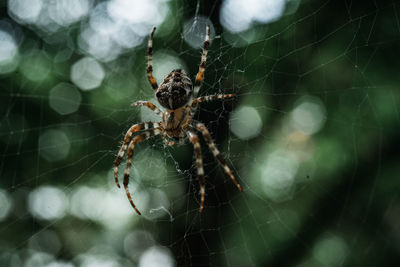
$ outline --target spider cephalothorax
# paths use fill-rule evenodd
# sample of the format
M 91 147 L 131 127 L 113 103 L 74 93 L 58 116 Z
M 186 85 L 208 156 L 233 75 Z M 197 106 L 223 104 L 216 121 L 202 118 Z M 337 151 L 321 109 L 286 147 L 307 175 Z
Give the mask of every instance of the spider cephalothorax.
M 163 107 L 167 109 L 173 110 L 182 107 L 188 103 L 191 98 L 193 92 L 193 88 L 192 83 L 190 79 L 187 75 L 185 71 L 180 69 L 175 69 L 167 76 L 158 88 L 155 93 L 156 98 Z
M 128 186 L 134 146 L 144 140 L 156 135 L 161 135 L 167 145 L 174 145 L 175 143 L 169 139 L 177 140 L 180 143 L 187 139 L 193 144 L 196 159 L 197 173 L 200 183 L 200 191 L 201 197 L 200 212 L 204 209 L 205 189 L 205 179 L 199 139 L 196 131 L 201 133 L 214 156 L 241 192 L 243 190 L 214 143 L 208 130 L 203 123 L 195 121 L 193 117 L 199 103 L 212 100 L 233 98 L 234 94 L 221 94 L 197 97 L 198 92 L 204 77 L 205 67 L 209 42 L 210 28 L 207 26 L 200 66 L 193 87 L 191 80 L 183 70 L 177 69 L 172 71 L 164 80 L 159 88 L 152 74 L 152 44 L 155 27 L 150 36 L 148 44 L 148 56 L 147 73 L 148 79 L 152 87 L 159 102 L 166 109 L 165 113 L 160 110 L 152 103 L 148 101 L 136 101 L 131 106 L 146 106 L 161 117 L 161 122 L 145 122 L 133 125 L 127 132 L 114 164 L 114 171 L 115 181 L 118 187 L 120 187 L 118 180 L 118 167 L 124 155 L 127 150 L 127 159 L 123 183 L 126 193 L 131 205 L 139 215 L 141 214 L 133 202 L 129 190 Z M 139 133 L 132 138 L 132 134 Z

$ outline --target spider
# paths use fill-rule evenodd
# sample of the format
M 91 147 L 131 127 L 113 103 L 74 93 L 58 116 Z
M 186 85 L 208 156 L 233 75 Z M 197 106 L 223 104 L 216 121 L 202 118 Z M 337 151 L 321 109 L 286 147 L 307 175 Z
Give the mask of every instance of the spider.
M 194 114 L 200 102 L 233 98 L 235 94 L 220 94 L 197 97 L 201 85 L 204 77 L 205 67 L 210 40 L 210 29 L 208 25 L 206 28 L 206 35 L 203 47 L 201 61 L 198 72 L 195 79 L 194 86 L 184 70 L 178 69 L 172 70 L 159 87 L 152 73 L 152 49 L 153 37 L 156 27 L 153 28 L 148 41 L 147 60 L 147 76 L 151 86 L 155 91 L 155 96 L 160 104 L 167 111 L 163 112 L 152 103 L 147 101 L 136 101 L 130 106 L 145 106 L 161 117 L 161 122 L 146 122 L 135 124 L 129 129 L 125 135 L 124 140 L 114 163 L 114 173 L 116 185 L 120 188 L 118 177 L 118 167 L 127 149 L 126 169 L 125 167 L 123 184 L 128 198 L 131 205 L 136 212 L 141 215 L 140 211 L 135 206 L 128 188 L 130 172 L 134 147 L 139 143 L 156 135 L 160 135 L 167 146 L 173 146 L 177 140 L 181 145 L 187 137 L 193 145 L 197 169 L 197 175 L 199 179 L 201 200 L 200 207 L 200 212 L 202 212 L 204 207 L 205 193 L 205 180 L 201 150 L 198 136 L 195 131 L 200 132 L 204 138 L 211 152 L 239 190 L 242 191 L 242 187 L 238 182 L 214 143 L 208 130 L 204 124 L 193 119 Z M 139 133 L 131 139 L 132 135 L 137 132 Z

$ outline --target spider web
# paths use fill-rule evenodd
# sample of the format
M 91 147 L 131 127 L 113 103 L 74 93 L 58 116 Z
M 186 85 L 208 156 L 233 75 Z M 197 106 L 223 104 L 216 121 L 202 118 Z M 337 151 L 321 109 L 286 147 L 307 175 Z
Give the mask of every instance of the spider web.
M 395 266 L 400 247 L 398 161 L 399 104 L 398 47 L 400 29 L 398 1 L 270 1 L 265 12 L 256 0 L 243 7 L 235 1 L 186 3 L 157 1 L 152 4 L 124 0 L 96 1 L 27 1 L 17 0 L 1 5 L 0 38 L 1 105 L 0 262 L 2 266 L 269 266 Z M 153 25 L 158 25 L 153 44 L 153 60 L 154 74 L 159 83 L 174 68 L 184 68 L 193 79 L 197 73 L 206 24 L 211 25 L 211 41 L 204 82 L 199 94 L 236 93 L 236 100 L 201 104 L 195 118 L 206 124 L 216 144 L 243 187 L 240 193 L 209 151 L 205 142 L 201 141 L 206 177 L 206 199 L 204 212 L 199 213 L 200 197 L 192 146 L 187 143 L 181 146 L 166 147 L 159 136 L 135 146 L 129 187 L 135 203 L 143 215 L 138 217 L 130 206 L 123 189 L 118 189 L 114 183 L 112 167 L 124 134 L 134 122 L 160 120 L 146 108 L 131 108 L 130 103 L 136 100 L 154 100 L 152 90 L 146 79 L 146 41 Z M 124 161 L 119 169 L 121 183 L 125 165 Z

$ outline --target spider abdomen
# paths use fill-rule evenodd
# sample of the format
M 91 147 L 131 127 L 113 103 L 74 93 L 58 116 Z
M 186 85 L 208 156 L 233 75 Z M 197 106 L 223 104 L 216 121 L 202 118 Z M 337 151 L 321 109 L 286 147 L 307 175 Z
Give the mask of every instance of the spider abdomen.
M 191 81 L 184 70 L 179 69 L 175 69 L 168 75 L 157 89 L 155 94 L 157 99 L 161 105 L 167 109 L 173 110 L 182 107 L 188 103 L 191 98 L 193 90 L 193 86 Z

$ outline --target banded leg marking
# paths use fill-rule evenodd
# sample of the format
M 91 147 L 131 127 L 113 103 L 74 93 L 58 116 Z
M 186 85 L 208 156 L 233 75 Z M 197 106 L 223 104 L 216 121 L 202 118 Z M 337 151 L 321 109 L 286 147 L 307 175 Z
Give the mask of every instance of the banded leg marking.
M 149 124 L 150 123 L 144 122 L 142 123 L 136 124 L 134 125 L 126 132 L 123 143 L 119 151 L 116 159 L 114 163 L 114 173 L 116 185 L 120 188 L 120 185 L 118 179 L 118 167 L 120 164 L 126 150 L 129 142 L 133 133 L 137 132 L 143 129 L 147 129 Z
M 127 157 L 126 166 L 124 174 L 124 178 L 123 183 L 126 193 L 127 196 L 131 205 L 136 212 L 140 215 L 142 214 L 139 211 L 136 207 L 132 199 L 128 186 L 129 182 L 130 170 L 132 163 L 132 161 L 134 146 L 142 141 L 143 141 L 155 135 L 157 135 L 161 133 L 161 132 L 160 128 L 154 128 L 146 131 L 134 137 L 129 144 L 127 152 Z
M 190 106 L 191 106 L 192 114 L 194 113 L 200 103 L 205 102 L 216 100 L 230 99 L 231 98 L 235 97 L 235 95 L 233 94 L 218 94 L 214 95 L 211 95 L 199 97 L 193 100 Z
M 162 117 L 163 114 L 161 110 L 157 108 L 154 104 L 148 101 L 137 101 L 131 104 L 132 107 L 139 106 L 145 106 L 147 107 L 155 113 L 161 117 Z
M 153 89 L 156 90 L 158 87 L 158 85 L 152 73 L 153 70 L 152 65 L 152 52 L 153 36 L 156 29 L 156 27 L 153 27 L 148 43 L 148 54 L 147 69 L 147 73 L 148 79 Z
M 242 188 L 234 176 L 231 170 L 217 148 L 211 137 L 211 136 L 208 130 L 203 123 L 197 123 L 196 127 L 202 134 L 206 142 L 214 156 L 219 162 L 223 168 L 224 170 L 229 176 L 239 190 L 242 191 Z
M 202 82 L 204 78 L 205 67 L 206 63 L 208 50 L 210 42 L 210 28 L 208 25 L 206 28 L 206 35 L 203 47 L 202 55 L 198 73 L 197 73 L 194 85 L 194 91 L 193 96 L 195 97 L 197 96 Z
M 205 192 L 205 181 L 203 165 L 203 161 L 201 153 L 201 148 L 198 137 L 194 132 L 190 131 L 188 131 L 187 135 L 191 143 L 193 144 L 195 153 L 197 170 L 197 175 L 199 179 L 200 185 L 200 193 L 201 197 L 200 212 L 202 212 L 204 208 Z

